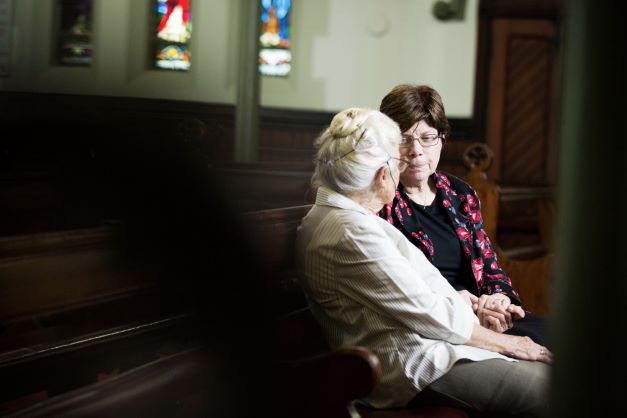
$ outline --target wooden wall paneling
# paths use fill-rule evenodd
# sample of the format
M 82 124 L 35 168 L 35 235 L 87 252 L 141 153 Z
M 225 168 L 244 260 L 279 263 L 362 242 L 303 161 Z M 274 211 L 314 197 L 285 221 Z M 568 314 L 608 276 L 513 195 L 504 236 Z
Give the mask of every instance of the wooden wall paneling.
M 0 94 L 0 121 L 14 127 L 25 126 L 35 134 L 49 134 L 49 129 L 65 133 L 65 137 L 80 138 L 73 144 L 80 148 L 88 148 L 96 137 L 104 144 L 124 143 L 130 133 L 149 139 L 145 142 L 171 139 L 175 136 L 191 142 L 214 162 L 234 161 L 234 106 L 229 105 L 127 97 L 92 96 L 40 93 L 4 92 Z M 311 161 L 314 154 L 313 141 L 330 122 L 333 116 L 332 112 L 285 109 L 263 108 L 260 113 L 261 122 L 259 146 L 259 161 L 289 161 L 305 163 Z M 450 119 L 453 130 L 449 148 L 460 152 L 452 153 L 445 151 L 442 158 L 452 164 L 458 164 L 463 147 L 455 147 L 455 142 L 476 140 L 474 119 Z M 13 151 L 20 146 L 17 141 L 7 139 L 0 145 L 3 151 L 0 155 L 5 168 L 16 157 L 25 157 L 22 163 L 33 162 L 37 149 L 28 150 L 25 155 L 18 155 Z M 57 140 L 46 144 L 59 151 L 64 145 Z M 196 132 L 198 123 L 204 124 L 202 133 Z M 44 159 L 52 156 L 42 151 Z M 32 128 L 37 124 L 41 129 Z
M 129 161 L 149 162 L 159 149 L 167 149 L 176 141 L 185 143 L 207 159 L 207 167 L 223 185 L 228 185 L 226 193 L 246 199 L 244 206 L 251 210 L 310 202 L 309 186 L 315 152 L 313 141 L 332 120 L 333 113 L 300 110 L 267 108 L 261 109 L 259 161 L 246 165 L 234 163 L 234 108 L 230 105 L 200 103 L 158 99 L 15 92 L 3 92 L 0 96 L 0 122 L 13 128 L 22 127 L 23 135 L 7 138 L 0 144 L 0 197 L 5 197 L 5 204 L 0 212 L 5 215 L 0 225 L 0 236 L 98 226 L 106 219 L 117 219 L 122 202 L 115 198 L 119 169 L 114 164 L 123 156 L 129 156 Z M 461 152 L 473 138 L 473 120 L 451 119 L 452 135 L 442 154 L 440 168 L 453 174 L 462 176 Z
M 314 140 L 319 134 L 332 120 L 333 113 L 327 112 L 272 108 L 266 108 L 261 110 L 261 130 L 259 144 L 259 161 L 270 161 L 299 162 L 304 163 L 312 161 L 315 151 L 313 145 Z
M 280 161 L 303 162 L 312 161 L 315 153 L 313 143 L 319 132 L 317 129 L 298 128 L 288 127 L 263 127 L 261 133 L 259 153 L 260 161 Z

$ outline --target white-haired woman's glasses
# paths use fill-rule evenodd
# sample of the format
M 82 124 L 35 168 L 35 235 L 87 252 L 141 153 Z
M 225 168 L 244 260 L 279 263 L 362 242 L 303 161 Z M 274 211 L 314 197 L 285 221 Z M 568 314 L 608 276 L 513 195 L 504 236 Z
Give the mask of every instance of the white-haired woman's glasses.
M 401 158 L 390 156 L 390 159 L 393 159 L 398 161 L 397 166 L 399 172 L 402 172 L 409 166 L 410 162 Z
M 386 162 L 387 167 L 388 165 L 388 170 L 390 171 L 390 175 L 394 189 L 396 189 L 397 185 L 397 183 L 392 173 L 392 170 L 389 163 L 390 160 L 393 159 L 398 161 L 397 166 L 398 172 L 400 178 L 400 173 L 401 173 L 408 167 L 409 163 L 409 162 L 403 159 L 391 156 L 390 157 Z

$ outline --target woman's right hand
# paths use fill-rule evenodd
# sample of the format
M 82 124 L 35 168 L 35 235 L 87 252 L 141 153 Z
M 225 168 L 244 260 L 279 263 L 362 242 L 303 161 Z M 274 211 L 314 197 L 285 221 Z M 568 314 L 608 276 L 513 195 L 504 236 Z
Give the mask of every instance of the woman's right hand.
M 470 338 L 466 343 L 467 345 L 481 348 L 506 355 L 510 357 L 523 360 L 538 361 L 551 364 L 553 356 L 549 349 L 534 342 L 531 338 L 505 334 L 501 334 L 493 331 L 476 323 Z
M 500 353 L 511 357 L 523 360 L 540 361 L 546 363 L 552 363 L 552 352 L 546 347 L 536 343 L 531 338 L 524 336 L 525 337 L 501 334 L 505 341 L 504 348 Z

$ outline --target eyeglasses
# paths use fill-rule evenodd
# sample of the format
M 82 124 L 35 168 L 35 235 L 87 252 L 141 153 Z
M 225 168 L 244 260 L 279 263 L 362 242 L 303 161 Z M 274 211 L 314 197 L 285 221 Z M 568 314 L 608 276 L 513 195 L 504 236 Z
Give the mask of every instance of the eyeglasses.
M 400 146 L 405 148 L 408 147 L 413 146 L 414 141 L 417 140 L 422 147 L 432 147 L 438 145 L 440 141 L 444 137 L 440 134 L 428 134 L 415 137 L 411 135 L 404 135 L 401 137 Z
M 410 164 L 409 161 L 403 159 L 390 156 L 390 159 L 398 160 L 397 167 L 399 171 L 399 172 L 403 172 L 409 165 Z
M 396 181 L 393 176 L 391 168 L 389 163 L 390 159 L 398 160 L 397 167 L 399 174 L 399 178 L 401 173 L 408 167 L 409 163 L 409 162 L 403 159 L 391 156 L 390 157 L 386 162 L 386 166 L 387 165 L 390 172 L 390 176 L 392 180 L 393 184 L 393 186 L 396 190 L 397 185 Z

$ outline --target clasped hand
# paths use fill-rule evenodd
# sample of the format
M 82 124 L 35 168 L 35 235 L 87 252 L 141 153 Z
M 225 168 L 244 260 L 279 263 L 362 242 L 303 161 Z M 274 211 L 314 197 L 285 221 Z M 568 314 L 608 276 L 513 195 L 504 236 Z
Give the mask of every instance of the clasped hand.
M 472 308 L 479 319 L 480 324 L 486 328 L 501 333 L 511 328 L 514 320 L 525 318 L 525 311 L 519 306 L 511 303 L 511 300 L 506 295 L 497 293 L 489 295 L 482 295 L 478 297 L 465 290 L 462 290 L 457 292 Z

